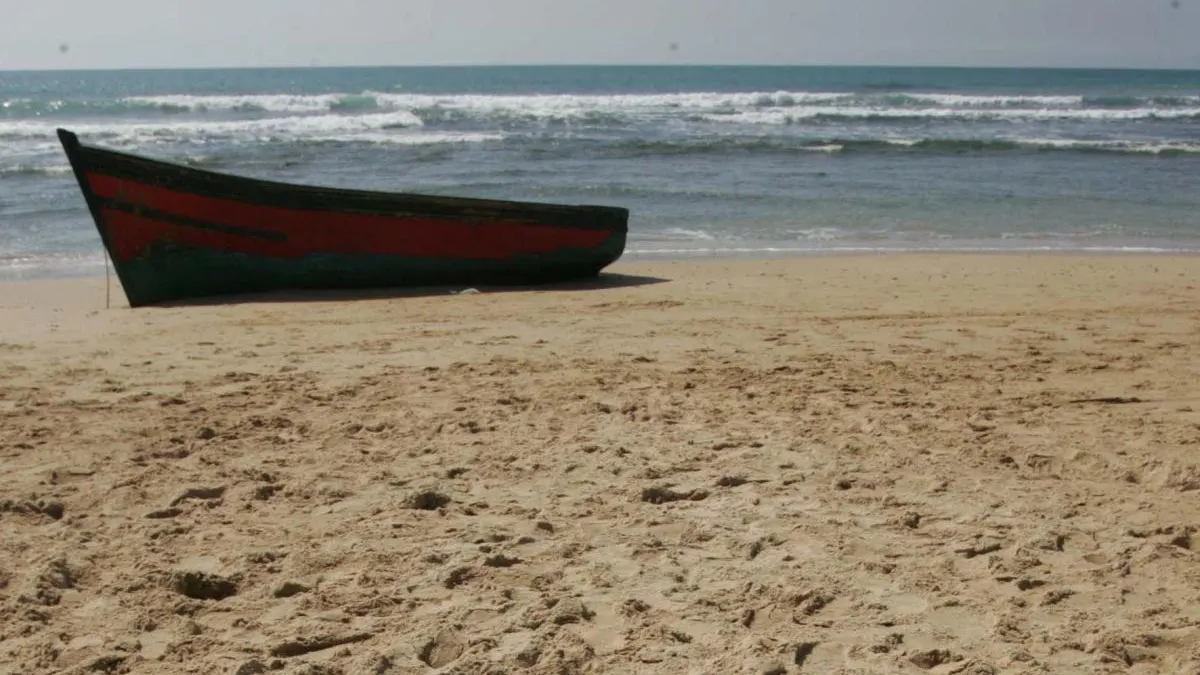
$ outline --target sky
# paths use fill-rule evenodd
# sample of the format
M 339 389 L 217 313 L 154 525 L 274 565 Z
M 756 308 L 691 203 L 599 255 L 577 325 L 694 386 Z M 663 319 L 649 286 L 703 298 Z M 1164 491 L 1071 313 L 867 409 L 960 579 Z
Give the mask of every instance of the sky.
M 1200 70 L 1200 0 L 771 0 L 36 0 L 0 0 L 0 69 L 148 68 L 343 65 L 572 64 L 737 64 L 1187 68 Z

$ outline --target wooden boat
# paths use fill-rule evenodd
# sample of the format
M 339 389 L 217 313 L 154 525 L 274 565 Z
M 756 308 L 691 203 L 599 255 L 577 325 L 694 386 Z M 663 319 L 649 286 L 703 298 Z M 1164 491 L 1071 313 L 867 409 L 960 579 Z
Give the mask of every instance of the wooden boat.
M 282 290 L 375 288 L 450 285 L 535 285 L 592 278 L 624 253 L 629 210 L 620 207 L 549 204 L 337 189 L 281 183 L 223 174 L 81 144 L 74 133 L 59 128 L 58 135 L 131 307 L 226 294 Z

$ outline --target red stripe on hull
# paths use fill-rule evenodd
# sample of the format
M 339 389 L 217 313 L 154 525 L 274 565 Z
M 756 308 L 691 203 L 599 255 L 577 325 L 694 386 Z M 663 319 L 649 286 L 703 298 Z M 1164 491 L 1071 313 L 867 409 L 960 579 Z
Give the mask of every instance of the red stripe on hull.
M 234 252 L 270 257 L 292 259 L 304 256 L 308 251 L 298 249 L 293 242 L 268 240 L 180 225 L 167 221 L 139 215 L 107 207 L 101 207 L 101 215 L 109 233 L 114 259 L 119 262 L 125 262 L 135 257 L 145 248 L 155 241 L 163 241 L 219 251 Z
M 281 258 L 295 258 L 316 253 L 343 253 L 461 259 L 495 260 L 523 254 L 542 254 L 568 248 L 588 249 L 598 246 L 613 233 L 605 230 L 489 220 L 471 222 L 458 220 L 305 210 L 261 205 L 187 193 L 107 175 L 89 172 L 85 176 L 93 195 L 196 222 L 285 234 L 286 241 L 275 241 L 187 226 L 110 208 L 100 209 L 118 262 L 128 260 L 153 241 L 163 240 L 207 248 Z

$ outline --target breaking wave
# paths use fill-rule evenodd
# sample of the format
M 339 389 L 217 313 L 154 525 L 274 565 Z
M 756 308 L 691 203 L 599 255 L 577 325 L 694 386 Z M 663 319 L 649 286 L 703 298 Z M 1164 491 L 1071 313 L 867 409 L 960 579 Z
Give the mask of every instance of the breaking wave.
M 71 168 L 65 164 L 50 165 L 46 166 L 30 164 L 16 164 L 9 166 L 0 166 L 0 179 L 23 177 L 34 177 L 57 176 L 67 175 L 71 173 Z
M 0 119 L 15 120 L 101 118 L 161 119 L 183 116 L 209 117 L 392 114 L 408 113 L 427 122 L 468 119 L 476 122 L 551 121 L 621 124 L 667 118 L 725 118 L 751 123 L 770 123 L 823 118 L 868 119 L 1116 119 L 1200 119 L 1200 96 L 1114 96 L 1110 97 L 909 93 L 886 90 L 866 93 L 778 92 L 593 95 L 554 94 L 534 95 L 496 95 L 474 94 L 439 95 L 372 92 L 301 95 L 286 94 L 141 96 L 112 99 L 47 100 L 24 98 L 0 100 Z
M 612 144 L 601 152 L 614 157 L 636 157 L 770 153 L 868 154 L 872 153 L 913 154 L 1018 153 L 1025 152 L 1099 153 L 1166 156 L 1200 154 L 1200 142 L 1169 142 L 1101 141 L 1024 138 L 1012 139 L 981 138 L 849 139 L 812 139 L 777 136 L 773 137 L 725 137 L 672 140 L 631 140 Z
M 109 122 L 105 121 L 89 121 L 71 125 L 71 129 L 85 137 L 119 147 L 146 143 L 179 142 L 205 143 L 219 141 L 275 142 L 280 141 L 341 141 L 407 145 L 484 142 L 503 139 L 503 134 L 486 132 L 442 131 L 426 132 L 420 119 L 405 111 L 355 115 L 330 114 L 241 120 L 186 120 Z M 53 138 L 54 125 L 39 121 L 0 122 L 0 139 L 33 141 Z

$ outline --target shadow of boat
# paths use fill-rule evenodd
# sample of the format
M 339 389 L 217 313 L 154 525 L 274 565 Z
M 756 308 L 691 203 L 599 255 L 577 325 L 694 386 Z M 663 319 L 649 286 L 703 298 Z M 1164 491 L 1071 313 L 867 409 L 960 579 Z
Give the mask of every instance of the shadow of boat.
M 459 294 L 468 288 L 460 285 L 450 286 L 437 286 L 415 287 L 287 290 L 258 292 L 193 298 L 160 303 L 136 309 L 171 308 L 252 304 L 316 303 L 449 296 Z M 482 294 L 515 293 L 580 292 L 618 289 L 668 283 L 669 279 L 650 276 L 602 272 L 596 277 L 584 280 L 530 285 L 482 285 L 470 287 Z

